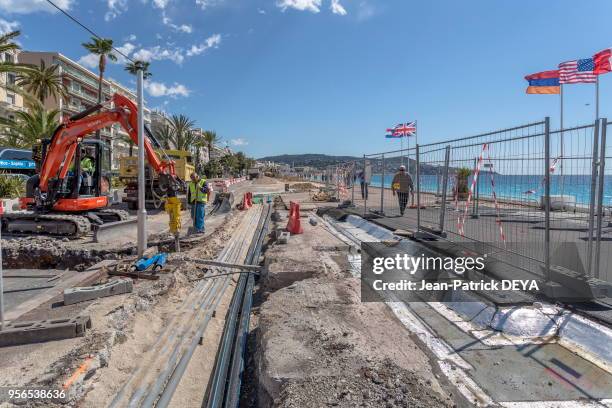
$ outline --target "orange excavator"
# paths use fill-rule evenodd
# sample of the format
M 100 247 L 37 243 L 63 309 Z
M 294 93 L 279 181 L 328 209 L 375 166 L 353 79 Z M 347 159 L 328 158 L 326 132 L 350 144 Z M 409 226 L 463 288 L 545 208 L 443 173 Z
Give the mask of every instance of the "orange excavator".
M 3 214 L 2 219 L 2 232 L 22 234 L 43 234 L 76 238 L 89 233 L 94 225 L 125 220 L 129 217 L 126 211 L 110 208 L 111 167 L 110 147 L 105 141 L 88 139 L 94 132 L 118 123 L 129 135 L 136 145 L 138 144 L 137 125 L 137 107 L 131 100 L 119 94 L 114 94 L 110 101 L 92 107 L 71 117 L 57 128 L 49 139 L 43 140 L 41 148 L 41 159 L 38 173 L 30 178 L 26 184 L 26 196 L 20 199 L 21 208 L 27 211 Z M 144 149 L 149 164 L 159 175 L 159 189 L 166 197 L 175 197 L 184 182 L 176 176 L 173 160 L 160 160 L 153 147 L 159 145 L 149 130 L 145 127 Z

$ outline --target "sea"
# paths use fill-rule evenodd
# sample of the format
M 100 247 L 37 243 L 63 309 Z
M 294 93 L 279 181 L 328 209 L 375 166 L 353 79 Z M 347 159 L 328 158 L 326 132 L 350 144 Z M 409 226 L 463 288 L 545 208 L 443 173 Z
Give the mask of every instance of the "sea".
M 508 175 L 494 174 L 494 189 L 491 182 L 490 173 L 481 173 L 478 183 L 479 196 L 484 198 L 491 197 L 494 191 L 499 199 L 527 202 L 526 201 L 540 202 L 540 197 L 544 195 L 544 185 L 542 176 L 528 175 Z M 577 204 L 588 204 L 590 200 L 591 184 L 591 175 L 551 175 L 550 195 L 565 195 L 575 197 Z M 421 192 L 441 193 L 442 187 L 442 177 L 437 175 L 421 175 Z M 604 187 L 603 204 L 607 206 L 612 205 L 612 175 L 605 175 L 604 180 Z M 380 188 L 382 179 L 380 174 L 373 174 L 371 181 L 371 186 Z M 390 188 L 393 175 L 389 174 L 384 176 L 384 188 Z M 452 191 L 454 183 L 453 178 L 449 179 L 448 192 Z M 468 186 L 472 184 L 472 177 L 469 177 Z

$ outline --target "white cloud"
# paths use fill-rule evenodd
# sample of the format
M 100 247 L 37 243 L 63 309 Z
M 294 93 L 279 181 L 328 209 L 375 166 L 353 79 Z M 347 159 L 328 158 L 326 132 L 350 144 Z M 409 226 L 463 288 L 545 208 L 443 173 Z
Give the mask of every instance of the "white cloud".
M 173 49 L 163 48 L 160 46 L 153 46 L 155 47 L 143 48 L 135 52 L 132 56 L 136 59 L 144 61 L 161 60 L 169 60 L 177 64 L 182 64 L 185 58 L 181 49 Z
M 190 33 L 192 33 L 193 29 L 191 25 L 184 24 L 180 25 L 178 25 L 174 24 L 170 18 L 166 16 L 165 11 L 163 11 L 162 14 L 162 20 L 163 24 L 168 26 L 177 32 Z
M 128 0 L 107 0 L 107 6 L 108 10 L 105 14 L 104 18 L 107 22 L 112 20 L 117 17 L 128 9 Z
M 57 9 L 52 6 L 45 0 L 0 0 L 0 10 L 9 14 L 13 13 L 20 14 L 24 14 L 42 11 L 47 12 L 57 12 Z M 55 0 L 54 3 L 63 10 L 70 10 L 75 3 L 75 0 Z
M 0 19 L 0 34 L 3 34 L 14 31 L 18 29 L 20 24 L 19 22 L 15 21 L 10 22 L 1 18 Z
M 136 45 L 133 44 L 129 42 L 125 42 L 122 46 L 118 46 L 117 49 L 119 51 L 123 54 L 129 57 L 132 52 L 136 49 Z M 121 55 L 117 53 L 115 53 L 117 59 L 116 63 L 121 64 L 123 64 L 127 62 L 125 58 Z
M 191 25 L 186 24 L 182 24 L 177 26 L 173 25 L 171 27 L 177 31 L 187 33 L 192 33 L 193 29 Z
M 149 95 L 153 97 L 163 97 L 167 96 L 172 98 L 183 97 L 188 97 L 191 92 L 187 87 L 181 84 L 175 82 L 174 84 L 169 86 L 165 84 L 160 82 L 150 81 L 145 81 L 144 86 Z
M 322 1 L 320 0 L 277 0 L 276 4 L 282 11 L 286 11 L 289 8 L 291 8 L 302 11 L 309 11 L 315 13 L 319 13 Z
M 193 45 L 186 53 L 187 56 L 194 56 L 199 55 L 211 48 L 217 48 L 221 42 L 221 34 L 213 34 L 205 40 L 202 44 L 198 45 Z
M 137 38 L 138 37 L 134 34 L 132 34 L 124 38 L 124 40 L 129 42 L 130 41 L 135 41 Z
M 347 12 L 345 8 L 340 4 L 340 0 L 331 0 L 331 4 L 330 8 L 333 13 L 336 14 L 341 15 L 343 16 L 347 14 Z
M 170 0 L 153 0 L 153 4 L 155 8 L 156 7 L 160 9 L 165 9 L 168 4 L 169 4 Z
M 90 69 L 94 69 L 94 68 L 98 67 L 99 61 L 99 56 L 90 53 L 82 57 L 77 60 L 78 63 Z
M 243 146 L 248 145 L 248 141 L 243 138 L 238 138 L 234 139 L 231 139 L 231 144 L 235 146 Z
M 202 10 L 205 10 L 211 7 L 217 6 L 223 2 L 223 0 L 195 0 L 195 4 L 201 7 Z
M 259 14 L 265 15 L 266 13 L 267 12 L 263 9 L 259 8 L 257 10 Z

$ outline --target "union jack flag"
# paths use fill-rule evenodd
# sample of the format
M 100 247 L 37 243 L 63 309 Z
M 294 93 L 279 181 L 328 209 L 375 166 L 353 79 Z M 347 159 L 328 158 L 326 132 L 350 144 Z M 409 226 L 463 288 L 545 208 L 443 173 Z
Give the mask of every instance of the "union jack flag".
M 415 136 L 417 128 L 416 127 L 416 121 L 405 123 L 401 123 L 397 125 L 393 128 L 386 130 L 390 133 L 385 137 L 406 137 Z

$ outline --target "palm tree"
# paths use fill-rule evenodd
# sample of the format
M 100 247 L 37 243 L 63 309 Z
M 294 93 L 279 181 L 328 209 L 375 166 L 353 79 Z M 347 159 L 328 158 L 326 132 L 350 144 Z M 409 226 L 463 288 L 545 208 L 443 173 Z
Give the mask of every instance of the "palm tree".
M 0 35 L 0 54 L 13 51 L 19 50 L 20 46 L 16 43 L 13 40 L 20 35 L 20 31 L 13 31 Z M 16 70 L 15 68 L 19 66 L 12 62 L 2 61 L 4 62 L 0 62 L 0 72 L 11 72 Z
M 30 147 L 40 139 L 51 136 L 59 124 L 58 118 L 59 114 L 59 110 L 55 110 L 46 111 L 42 102 L 36 97 L 26 93 L 22 93 L 29 111 L 15 111 L 15 119 L 8 119 L 0 118 L 0 126 L 4 127 L 4 134 L 0 135 L 0 139 L 3 144 L 15 147 L 25 148 Z
M 201 160 L 201 155 L 202 149 L 207 149 L 207 143 L 203 136 L 203 132 L 199 131 L 198 132 L 194 132 L 192 145 L 193 153 L 195 157 L 194 163 L 196 170 L 198 173 L 202 172 L 204 168 L 204 164 Z
M 212 158 L 212 152 L 215 144 L 218 144 L 221 140 L 221 138 L 217 136 L 216 132 L 214 131 L 206 131 L 203 133 L 203 137 L 206 143 L 206 146 L 208 150 L 209 160 L 213 159 Z
M 106 67 L 106 58 L 116 62 L 117 58 L 113 51 L 113 39 L 104 39 L 96 37 L 92 37 L 91 42 L 82 44 L 89 52 L 99 56 L 99 62 L 98 66 L 99 70 L 98 99 L 98 104 L 102 103 L 103 95 L 102 91 L 104 75 Z M 99 129 L 96 133 L 96 138 L 100 140 L 100 132 Z
M 117 57 L 113 52 L 113 39 L 103 39 L 95 37 L 91 37 L 91 42 L 82 44 L 84 48 L 85 48 L 91 53 L 99 56 L 99 62 L 98 66 L 99 70 L 98 98 L 98 102 L 102 103 L 102 89 L 104 74 L 106 67 L 106 60 L 107 58 L 112 61 L 117 61 Z
M 146 80 L 150 78 L 152 74 L 149 70 L 150 62 L 137 60 L 133 62 L 128 62 L 124 68 L 128 72 L 133 75 L 137 75 L 138 70 L 142 68 L 143 74 L 143 79 Z
M 193 143 L 194 138 L 193 129 L 195 122 L 181 113 L 180 115 L 172 115 L 170 118 L 170 124 L 172 132 L 171 142 L 176 150 L 189 150 Z
M 164 149 L 171 149 L 172 140 L 174 139 L 174 131 L 172 127 L 169 123 L 164 123 L 160 128 L 156 129 L 155 134 L 156 139 L 158 140 Z
M 66 85 L 63 82 L 61 74 L 59 72 L 59 65 L 55 64 L 48 67 L 42 59 L 40 66 L 32 65 L 26 65 L 27 68 L 18 74 L 17 81 L 17 85 L 38 99 L 42 104 L 51 95 L 56 101 L 60 98 L 65 98 L 68 93 Z

